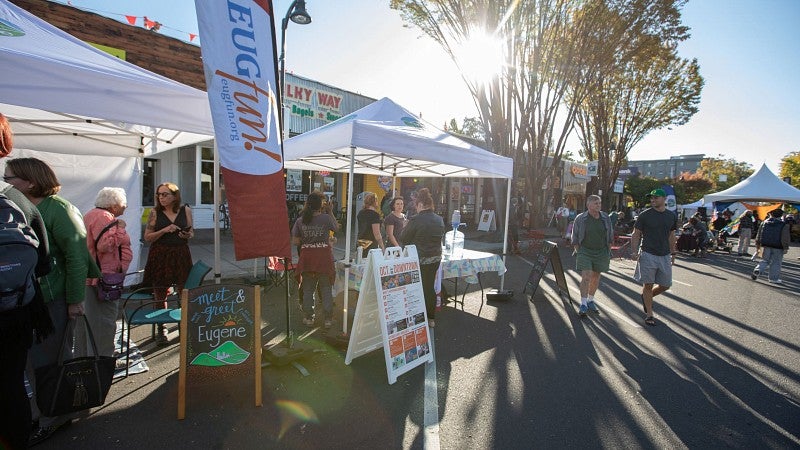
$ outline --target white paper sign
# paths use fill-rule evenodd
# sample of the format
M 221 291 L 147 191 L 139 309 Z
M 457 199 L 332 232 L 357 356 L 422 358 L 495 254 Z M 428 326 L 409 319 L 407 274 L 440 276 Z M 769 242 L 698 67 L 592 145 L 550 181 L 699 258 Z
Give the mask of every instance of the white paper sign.
M 428 325 L 419 262 L 415 246 L 411 245 L 403 249 L 396 247 L 388 248 L 384 254 L 378 248 L 369 252 L 345 361 L 347 365 L 354 359 L 383 346 L 389 384 L 396 382 L 397 377 L 424 363 L 432 360 L 432 345 Z
M 478 227 L 478 231 L 495 231 L 496 229 L 495 210 L 482 210 Z

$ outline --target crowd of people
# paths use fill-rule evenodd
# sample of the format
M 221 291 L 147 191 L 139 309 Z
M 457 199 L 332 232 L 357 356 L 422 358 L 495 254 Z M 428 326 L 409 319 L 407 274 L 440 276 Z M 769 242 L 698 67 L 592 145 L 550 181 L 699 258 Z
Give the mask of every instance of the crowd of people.
M 76 357 L 89 355 L 91 343 L 87 330 L 77 326 L 79 316 L 85 316 L 95 340 L 98 356 L 114 356 L 116 349 L 115 337 L 119 302 L 105 300 L 99 295 L 98 281 L 105 273 L 127 274 L 132 258 L 131 242 L 122 216 L 127 206 L 126 191 L 118 187 L 104 187 L 97 193 L 93 208 L 83 214 L 70 201 L 58 195 L 62 186 L 52 168 L 41 159 L 26 157 L 6 160 L 0 192 L 24 213 L 26 223 L 17 226 L 31 227 L 38 241 L 38 260 L 34 278 L 35 294 L 29 303 L 0 314 L 0 422 L 0 447 L 12 449 L 26 448 L 48 439 L 55 431 L 71 422 L 75 414 L 52 417 L 44 415 L 38 407 L 36 369 L 55 364 L 63 354 L 69 353 Z M 145 239 L 152 243 L 145 271 L 145 285 L 182 287 L 192 263 L 187 240 L 193 236 L 191 209 L 181 203 L 178 187 L 172 183 L 164 183 L 157 188 L 156 206 L 148 218 Z M 6 117 L 0 113 L 0 157 L 10 156 L 13 148 L 13 133 Z M 160 344 L 167 344 L 166 334 L 162 328 L 158 338 Z M 159 289 L 156 295 L 163 301 L 167 289 Z M 32 391 L 29 398 L 26 382 Z

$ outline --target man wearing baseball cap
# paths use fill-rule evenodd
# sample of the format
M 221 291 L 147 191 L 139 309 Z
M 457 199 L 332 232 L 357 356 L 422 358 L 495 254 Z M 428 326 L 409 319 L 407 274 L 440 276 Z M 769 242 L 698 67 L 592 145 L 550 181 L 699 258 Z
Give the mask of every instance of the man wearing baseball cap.
M 676 245 L 677 215 L 666 208 L 666 195 L 663 189 L 655 189 L 649 193 L 651 207 L 643 211 L 636 219 L 631 241 L 633 250 L 631 258 L 637 262 L 634 278 L 643 285 L 641 297 L 645 315 L 645 324 L 655 327 L 656 323 L 653 314 L 653 298 L 669 289 L 672 283 L 672 267 L 676 253 Z

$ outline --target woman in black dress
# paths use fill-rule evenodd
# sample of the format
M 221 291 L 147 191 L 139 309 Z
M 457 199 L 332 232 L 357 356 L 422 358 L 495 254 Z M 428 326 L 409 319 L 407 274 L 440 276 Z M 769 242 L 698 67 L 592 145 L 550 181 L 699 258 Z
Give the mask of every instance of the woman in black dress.
M 182 290 L 192 266 L 192 259 L 187 240 L 194 236 L 192 213 L 188 205 L 181 205 L 181 196 L 178 186 L 168 181 L 159 185 L 156 190 L 155 207 L 150 211 L 144 236 L 144 240 L 151 243 L 145 268 L 144 279 L 144 284 L 155 288 L 154 293 L 156 300 L 164 300 L 167 294 L 166 288 L 175 284 L 178 293 Z M 167 345 L 166 326 L 160 325 L 156 339 L 158 345 Z M 166 303 L 162 303 L 162 308 L 166 308 Z

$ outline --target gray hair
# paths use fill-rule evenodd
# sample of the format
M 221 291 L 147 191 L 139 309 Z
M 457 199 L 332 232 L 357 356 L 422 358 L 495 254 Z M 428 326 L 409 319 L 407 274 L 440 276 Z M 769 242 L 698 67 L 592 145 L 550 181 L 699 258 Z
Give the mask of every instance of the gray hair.
M 592 194 L 587 197 L 586 204 L 587 204 L 593 201 L 601 201 L 602 203 L 602 200 L 600 196 Z
M 108 208 L 114 206 L 127 206 L 126 192 L 123 188 L 113 187 L 103 187 L 98 193 L 95 202 L 95 207 L 102 208 Z

